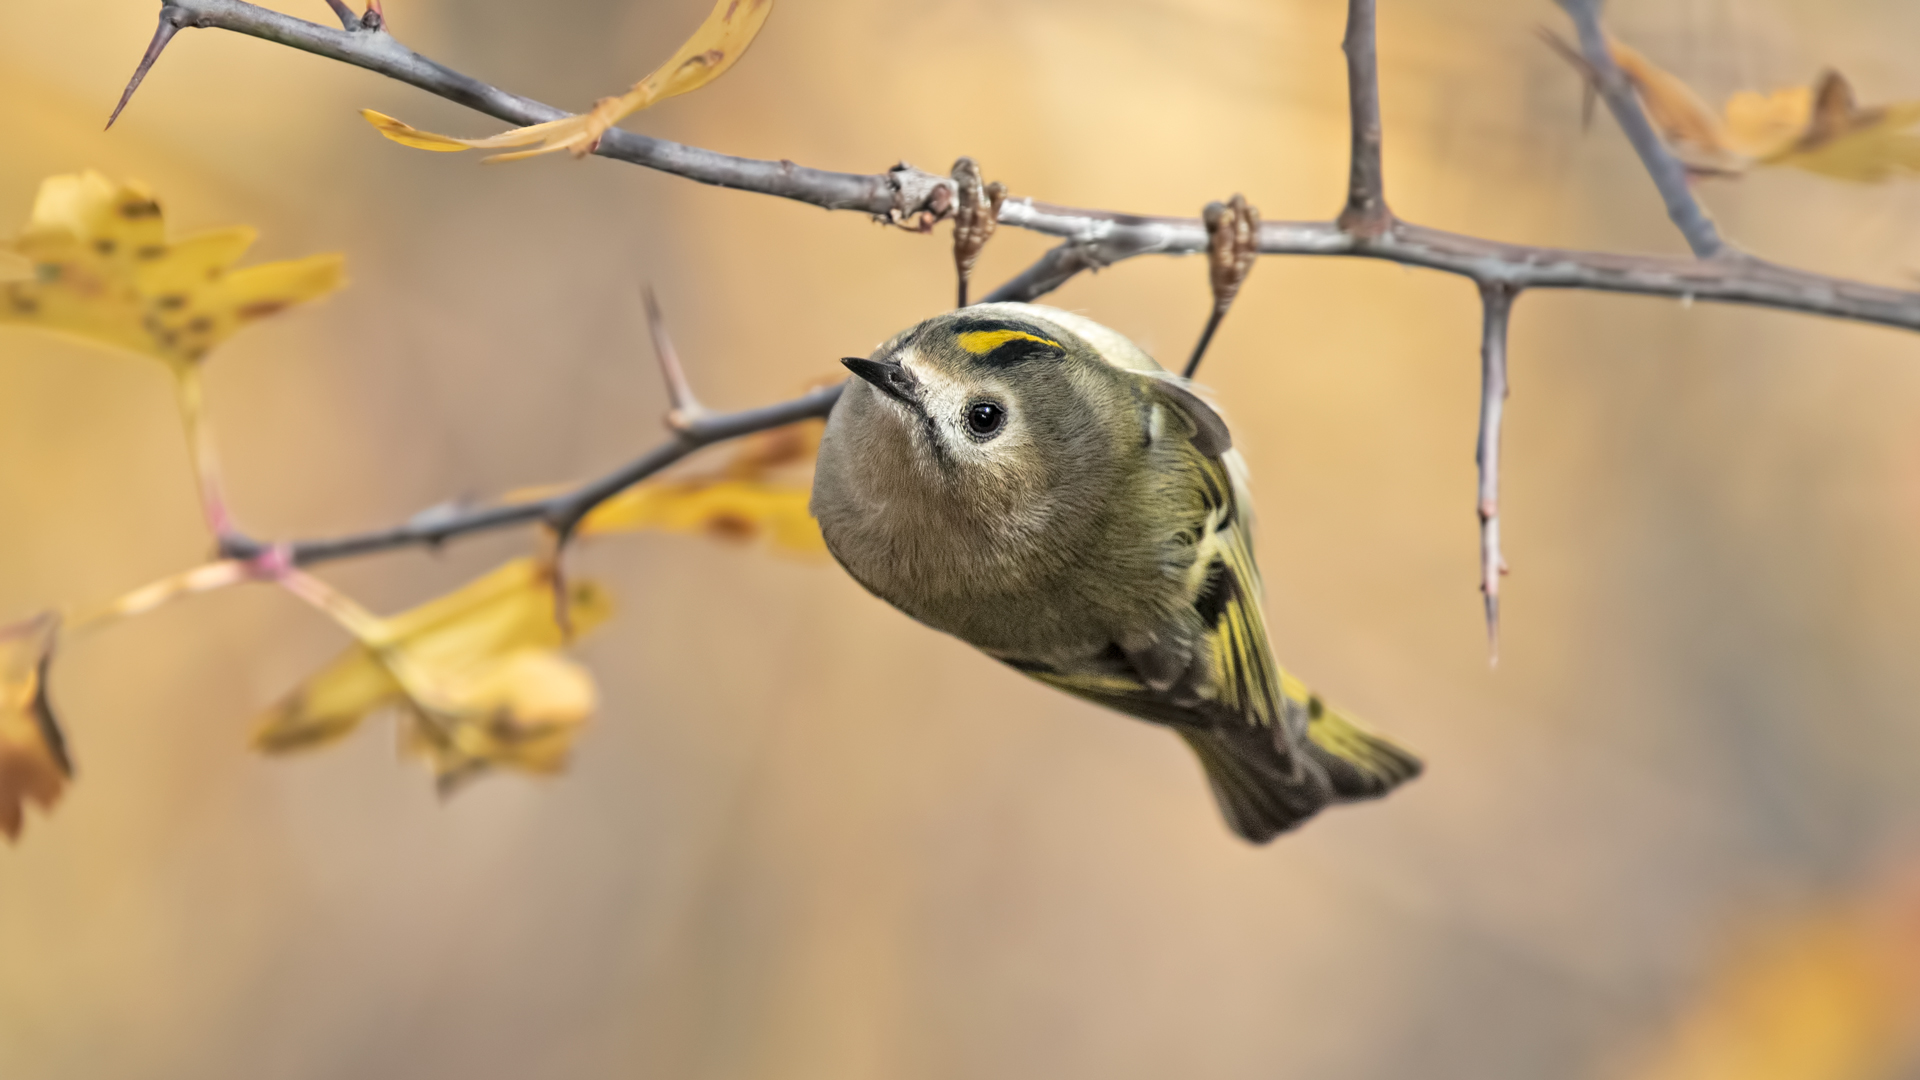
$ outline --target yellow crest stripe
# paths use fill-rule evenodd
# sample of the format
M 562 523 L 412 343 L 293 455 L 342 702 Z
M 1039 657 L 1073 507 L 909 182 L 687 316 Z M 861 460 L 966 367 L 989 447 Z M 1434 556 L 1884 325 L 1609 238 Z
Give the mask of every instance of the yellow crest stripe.
M 957 340 L 961 347 L 972 354 L 981 355 L 991 352 L 1011 340 L 1026 340 L 1065 350 L 1058 342 L 1022 331 L 1005 329 L 987 331 L 975 331 L 959 334 Z

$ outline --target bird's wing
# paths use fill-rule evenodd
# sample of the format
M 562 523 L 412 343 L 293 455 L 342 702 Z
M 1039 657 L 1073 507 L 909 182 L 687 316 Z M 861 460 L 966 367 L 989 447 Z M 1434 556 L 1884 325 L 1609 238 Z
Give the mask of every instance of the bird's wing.
M 1252 551 L 1249 506 L 1223 421 L 1185 387 L 1165 379 L 1141 377 L 1150 408 L 1160 410 L 1147 424 L 1155 439 L 1156 469 L 1181 503 L 1181 525 L 1167 542 L 1163 563 L 1182 576 L 1180 595 L 1187 610 L 1171 612 L 1164 630 L 1147 643 L 1115 643 L 1105 651 L 1064 666 L 1008 661 L 1042 681 L 1132 715 L 1186 727 L 1272 727 L 1286 719 L 1280 674 L 1274 665 L 1259 600 L 1260 582 Z M 1291 733 L 1304 734 L 1304 712 Z

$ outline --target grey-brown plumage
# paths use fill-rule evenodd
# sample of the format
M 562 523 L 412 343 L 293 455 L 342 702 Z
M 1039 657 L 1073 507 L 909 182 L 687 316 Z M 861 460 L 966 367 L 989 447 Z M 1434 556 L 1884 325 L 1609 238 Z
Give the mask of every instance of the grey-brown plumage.
M 1251 514 L 1241 464 L 1225 424 L 1206 403 L 1123 336 L 1080 316 L 1036 305 L 986 303 L 930 319 L 847 365 L 856 375 L 830 417 L 816 472 L 811 508 L 835 557 L 863 586 L 925 624 L 955 635 L 1025 673 L 1089 700 L 1173 728 L 1194 748 L 1232 829 L 1250 841 L 1265 842 L 1331 803 L 1380 796 L 1420 772 L 1417 758 L 1330 709 L 1274 664 L 1268 647 L 1250 538 Z

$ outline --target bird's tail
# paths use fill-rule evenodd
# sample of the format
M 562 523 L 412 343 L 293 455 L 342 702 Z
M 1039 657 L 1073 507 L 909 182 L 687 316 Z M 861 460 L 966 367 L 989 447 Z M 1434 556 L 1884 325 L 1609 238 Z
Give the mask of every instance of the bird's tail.
M 1390 739 L 1372 731 L 1350 717 L 1325 706 L 1317 696 L 1306 697 L 1306 749 L 1327 774 L 1339 802 L 1378 798 L 1422 773 L 1423 763 L 1419 758 Z
M 1297 700 L 1291 692 L 1299 685 L 1286 678 L 1290 732 L 1300 732 L 1303 719 L 1305 739 L 1290 739 L 1287 734 L 1260 727 L 1199 729 L 1176 728 L 1200 760 L 1223 815 L 1236 834 L 1253 843 L 1265 843 L 1303 822 L 1329 804 L 1376 798 L 1420 774 L 1422 762 L 1405 749 L 1322 704 L 1318 698 L 1303 691 Z M 1298 742 L 1301 752 L 1283 753 L 1280 745 Z

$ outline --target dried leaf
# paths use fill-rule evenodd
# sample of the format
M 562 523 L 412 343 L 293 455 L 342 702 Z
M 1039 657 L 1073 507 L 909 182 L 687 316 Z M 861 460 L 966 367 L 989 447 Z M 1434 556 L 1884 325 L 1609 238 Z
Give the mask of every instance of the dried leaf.
M 363 109 L 362 116 L 386 137 L 401 144 L 433 151 L 506 148 L 537 145 L 534 149 L 492 156 L 489 161 L 510 161 L 566 149 L 578 158 L 592 152 L 608 129 L 625 117 L 665 99 L 695 90 L 720 76 L 746 51 L 771 12 L 774 0 L 718 0 L 707 18 L 674 55 L 620 96 L 600 99 L 588 113 L 515 129 L 492 137 L 470 140 L 426 132 L 373 110 Z
M 444 784 L 497 766 L 544 773 L 562 768 L 574 736 L 593 711 L 596 695 L 588 672 L 560 653 L 569 638 L 556 619 L 551 572 L 534 560 L 520 558 L 456 591 L 388 619 L 365 617 L 353 621 L 359 642 L 264 716 L 253 737 L 256 747 L 275 754 L 323 745 L 349 734 L 374 712 L 395 708 L 403 718 L 403 747 L 426 758 Z M 611 614 L 606 594 L 590 582 L 569 582 L 567 592 L 569 624 L 576 636 L 600 624 Z
M 47 698 L 46 676 L 57 632 L 58 617 L 45 614 L 0 630 L 0 833 L 15 841 L 23 826 L 25 802 L 31 801 L 50 811 L 73 773 L 63 738 Z
M 1616 41 L 1609 44 L 1615 63 L 1635 89 L 1650 119 L 1683 162 L 1692 166 L 1711 169 L 1728 168 L 1728 151 L 1722 123 L 1687 84 L 1654 64 L 1637 51 Z
M 234 269 L 257 235 L 247 227 L 218 229 L 168 241 L 159 204 L 145 187 L 135 182 L 117 183 L 96 172 L 49 177 L 42 183 L 30 222 L 19 238 L 0 246 L 31 263 L 31 278 L 0 284 L 0 321 L 65 333 L 155 357 L 178 367 L 192 364 L 249 322 L 334 291 L 344 283 L 343 256 L 332 254 Z
M 810 464 L 817 456 L 825 421 L 811 420 L 757 433 L 740 440 L 723 466 L 712 474 L 641 483 L 607 501 L 586 517 L 580 530 L 584 534 L 647 530 L 710 535 L 741 542 L 766 537 L 778 549 L 805 555 L 821 555 L 828 550 L 809 511 L 810 486 L 802 481 L 780 478 L 783 471 Z
M 1863 182 L 1881 182 L 1898 173 L 1920 172 L 1920 136 L 1909 130 L 1920 123 L 1920 101 L 1862 109 L 1856 106 L 1850 84 L 1836 72 L 1827 72 L 1812 94 L 1811 118 L 1803 134 L 1783 151 L 1766 159 L 1765 164 L 1789 166 L 1841 179 Z
M 583 535 L 652 529 L 669 532 L 696 533 L 742 541 L 765 537 L 778 548 L 799 554 L 820 555 L 828 550 L 808 509 L 810 493 L 806 487 L 736 479 L 649 482 L 634 486 L 595 509 L 582 523 Z
M 1837 72 L 1827 71 L 1813 87 L 1790 87 L 1765 94 L 1743 90 L 1728 99 L 1724 118 L 1714 114 L 1685 82 L 1654 64 L 1639 52 L 1617 41 L 1609 44 L 1613 58 L 1636 92 L 1651 121 L 1681 162 L 1697 173 L 1736 176 L 1758 166 L 1792 167 L 1836 178 L 1861 182 L 1881 182 L 1897 174 L 1920 172 L 1920 135 L 1911 130 L 1920 124 L 1920 101 L 1867 108 L 1857 107 L 1850 84 Z M 1592 78 L 1572 47 L 1553 38 L 1554 48 Z

